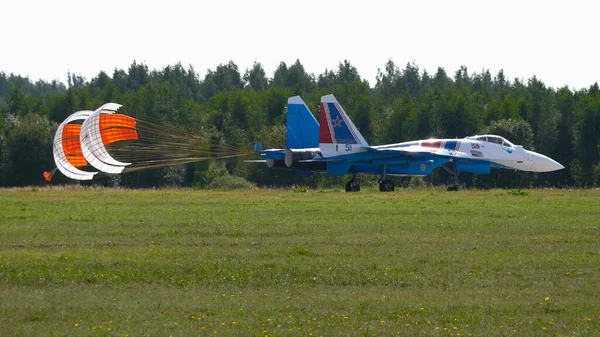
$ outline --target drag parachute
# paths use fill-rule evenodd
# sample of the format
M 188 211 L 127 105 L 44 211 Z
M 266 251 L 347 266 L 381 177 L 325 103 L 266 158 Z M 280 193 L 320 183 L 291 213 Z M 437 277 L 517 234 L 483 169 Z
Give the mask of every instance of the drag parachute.
M 90 172 L 78 169 L 89 165 L 83 154 L 80 142 L 80 132 L 82 128 L 82 124 L 76 123 L 87 119 L 94 111 L 78 111 L 70 116 L 60 124 L 56 132 L 53 144 L 53 155 L 58 170 L 66 176 L 73 179 L 82 180 L 90 180 L 99 172 Z M 46 180 L 50 181 L 54 172 L 45 172 L 44 176 Z
M 103 172 L 116 174 L 121 172 L 132 163 L 118 161 L 109 154 L 106 145 L 123 140 L 138 140 L 138 135 L 135 129 L 136 125 L 136 119 L 125 115 L 114 114 L 122 105 L 114 103 L 107 103 L 95 111 L 86 119 L 81 128 L 80 139 L 83 155 L 90 164 L 97 169 Z
M 58 170 L 71 179 L 88 180 L 109 174 L 116 174 L 212 159 L 218 159 L 248 155 L 250 151 L 212 141 L 208 138 L 187 133 L 180 129 L 168 125 L 156 123 L 116 113 L 122 106 L 116 103 L 108 103 L 93 111 L 79 111 L 68 117 L 58 128 L 54 142 L 54 157 Z M 55 170 L 48 172 L 44 172 L 44 176 L 49 182 Z M 80 169 L 87 167 L 87 171 Z

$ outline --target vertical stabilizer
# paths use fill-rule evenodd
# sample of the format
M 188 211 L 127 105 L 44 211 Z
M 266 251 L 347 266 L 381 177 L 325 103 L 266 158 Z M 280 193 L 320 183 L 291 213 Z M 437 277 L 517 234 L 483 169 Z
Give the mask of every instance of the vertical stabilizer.
M 320 147 L 324 157 L 353 153 L 363 151 L 363 147 L 368 147 L 367 143 L 356 127 L 352 122 L 347 114 L 333 95 L 327 95 L 321 97 L 320 114 L 319 147 Z
M 299 95 L 288 98 L 287 117 L 287 148 L 291 149 L 310 148 L 317 148 L 319 145 L 319 124 Z

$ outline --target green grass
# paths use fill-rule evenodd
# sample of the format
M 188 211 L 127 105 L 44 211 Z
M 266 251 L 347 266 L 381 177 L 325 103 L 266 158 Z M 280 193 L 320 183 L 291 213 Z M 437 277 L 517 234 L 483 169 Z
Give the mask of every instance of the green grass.
M 368 336 L 600 336 L 600 190 L 528 190 L 529 196 L 509 196 L 505 190 L 448 192 L 437 190 L 398 190 L 394 193 L 317 191 L 255 191 L 233 192 L 175 190 L 39 189 L 0 189 L 0 336 Z

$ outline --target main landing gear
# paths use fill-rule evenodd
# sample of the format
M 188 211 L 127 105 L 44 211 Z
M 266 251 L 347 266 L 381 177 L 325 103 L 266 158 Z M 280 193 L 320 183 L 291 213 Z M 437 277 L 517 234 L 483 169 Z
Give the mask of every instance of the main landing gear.
M 358 181 L 356 181 L 356 174 L 354 174 L 352 178 L 345 186 L 345 191 L 348 192 L 359 192 L 360 190 L 360 185 Z
M 395 190 L 395 186 L 393 182 L 389 180 L 386 179 L 386 165 L 383 165 L 382 170 L 382 177 L 379 181 L 379 186 L 380 192 L 392 192 Z
M 459 189 L 459 178 L 458 180 L 459 173 L 458 171 L 451 169 L 444 165 L 442 167 L 448 172 L 452 181 L 452 185 L 450 185 L 447 189 L 447 191 L 458 191 Z
M 379 186 L 380 192 L 392 192 L 395 190 L 395 186 L 393 182 L 389 180 L 385 180 L 381 179 L 379 181 Z

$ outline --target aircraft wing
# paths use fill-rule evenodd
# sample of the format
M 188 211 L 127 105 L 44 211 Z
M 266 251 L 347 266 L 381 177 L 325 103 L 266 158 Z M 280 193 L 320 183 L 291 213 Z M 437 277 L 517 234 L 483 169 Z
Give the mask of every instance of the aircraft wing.
M 425 157 L 439 154 L 431 149 L 424 148 L 419 146 L 402 146 L 400 147 L 391 147 L 387 148 L 383 147 L 363 147 L 366 151 L 344 155 L 344 154 L 333 157 L 323 157 L 319 155 L 307 160 L 301 160 L 299 161 L 305 163 L 316 162 L 342 162 L 346 161 L 357 162 L 368 162 L 377 159 L 400 157 L 406 158 L 407 157 Z
M 342 162 L 346 161 L 355 162 L 386 162 L 390 161 L 395 162 L 408 159 L 409 160 L 420 158 L 427 159 L 426 157 L 455 158 L 482 159 L 484 158 L 475 158 L 460 151 L 456 151 L 454 147 L 450 148 L 438 147 L 434 148 L 421 146 L 417 144 L 412 144 L 408 145 L 402 144 L 403 145 L 363 147 L 364 151 L 350 154 L 324 158 L 319 155 L 307 160 L 299 160 L 303 163 L 324 162 Z
M 460 151 L 457 151 L 454 147 L 450 148 L 434 148 L 421 146 L 414 144 L 416 145 L 389 146 L 373 147 L 369 147 L 368 150 L 373 152 L 389 154 L 390 156 L 394 155 L 405 156 L 431 156 L 429 155 L 444 157 L 450 157 L 467 158 L 472 157 Z
M 416 145 L 411 146 L 389 147 L 369 147 L 366 149 L 370 152 L 375 152 L 384 154 L 395 155 L 406 155 L 404 156 L 412 155 L 410 156 L 419 155 L 434 155 L 439 154 L 433 149 L 426 148 Z

